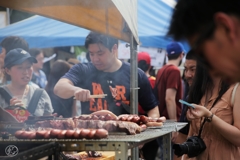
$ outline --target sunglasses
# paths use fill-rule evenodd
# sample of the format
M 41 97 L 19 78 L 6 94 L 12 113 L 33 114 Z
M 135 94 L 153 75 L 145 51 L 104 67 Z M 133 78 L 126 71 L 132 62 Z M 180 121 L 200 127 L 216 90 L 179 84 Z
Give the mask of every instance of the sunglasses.
M 208 24 L 205 28 L 204 32 L 202 32 L 198 38 L 189 52 L 190 54 L 194 54 L 197 59 L 199 64 L 206 69 L 210 69 L 212 68 L 210 64 L 207 60 L 205 56 L 204 55 L 202 48 L 202 44 L 208 39 L 212 38 L 212 36 L 214 32 L 215 28 L 215 24 L 213 23 Z

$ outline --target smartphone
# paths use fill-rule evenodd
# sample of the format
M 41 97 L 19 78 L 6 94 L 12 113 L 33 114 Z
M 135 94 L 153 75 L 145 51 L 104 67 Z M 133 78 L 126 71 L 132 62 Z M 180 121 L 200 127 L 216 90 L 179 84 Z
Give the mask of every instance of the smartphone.
M 190 107 L 195 108 L 193 105 L 185 101 L 180 99 L 179 102 Z

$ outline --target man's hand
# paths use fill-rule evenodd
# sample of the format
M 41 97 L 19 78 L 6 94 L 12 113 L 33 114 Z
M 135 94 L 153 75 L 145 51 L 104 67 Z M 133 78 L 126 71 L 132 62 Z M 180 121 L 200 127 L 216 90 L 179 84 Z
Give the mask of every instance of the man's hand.
M 79 88 L 77 89 L 76 89 L 74 93 L 75 99 L 81 101 L 81 102 L 85 102 L 91 100 L 95 100 L 91 98 L 90 97 L 90 91 L 85 89 Z

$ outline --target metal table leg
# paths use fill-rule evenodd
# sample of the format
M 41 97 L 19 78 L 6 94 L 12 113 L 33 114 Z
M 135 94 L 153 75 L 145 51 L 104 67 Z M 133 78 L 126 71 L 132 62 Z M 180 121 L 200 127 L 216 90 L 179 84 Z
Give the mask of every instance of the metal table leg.
M 163 136 L 163 152 L 162 150 L 163 154 L 163 160 L 171 160 L 172 158 L 172 154 L 171 139 L 171 133 L 169 133 Z
M 128 146 L 127 142 L 118 142 L 120 143 L 116 143 L 115 147 L 114 145 L 116 151 L 115 152 L 115 160 L 127 160 L 128 154 L 127 155 L 128 151 Z

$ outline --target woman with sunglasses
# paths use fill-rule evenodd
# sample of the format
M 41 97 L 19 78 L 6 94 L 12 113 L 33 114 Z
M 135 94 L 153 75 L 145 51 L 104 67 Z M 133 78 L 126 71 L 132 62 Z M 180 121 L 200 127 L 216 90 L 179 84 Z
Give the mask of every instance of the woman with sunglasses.
M 28 104 L 33 96 L 35 91 L 37 88 L 34 86 L 29 84 L 30 81 L 32 77 L 33 70 L 32 65 L 38 61 L 33 57 L 31 57 L 29 53 L 22 49 L 18 48 L 16 49 L 10 50 L 7 54 L 4 60 L 4 64 L 5 74 L 6 78 L 8 79 L 10 83 L 1 87 L 0 100 L 0 105 L 3 109 L 9 106 L 14 106 L 16 105 L 21 106 L 27 109 L 28 110 L 29 108 Z M 33 110 L 33 115 L 36 116 L 51 115 L 53 111 L 52 105 L 49 97 L 47 93 L 43 90 L 41 94 L 36 107 L 34 111 Z M 11 101 L 7 100 L 6 95 L 10 95 L 7 97 L 13 97 L 9 100 Z M 7 94 L 3 94 L 3 92 L 5 93 Z
M 189 132 L 188 137 L 200 135 L 206 145 L 206 149 L 201 153 L 192 159 L 201 160 L 231 160 L 240 159 L 240 116 L 238 115 L 240 112 L 240 99 L 236 97 L 240 96 L 240 87 L 238 87 L 238 84 L 230 85 L 222 80 L 221 78 L 210 75 L 207 70 L 203 68 L 198 64 L 196 72 L 194 81 L 191 87 L 189 94 L 189 102 L 193 104 L 195 108 L 189 108 L 187 112 L 187 117 L 190 121 L 190 128 Z M 184 158 L 187 159 L 187 156 Z

